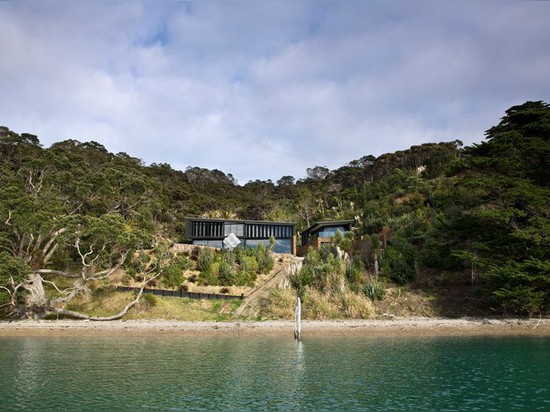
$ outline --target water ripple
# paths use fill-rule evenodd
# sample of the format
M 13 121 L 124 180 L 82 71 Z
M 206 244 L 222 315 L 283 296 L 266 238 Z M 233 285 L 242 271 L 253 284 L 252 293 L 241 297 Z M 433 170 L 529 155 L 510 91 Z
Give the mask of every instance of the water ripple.
M 291 338 L 252 338 L 127 337 L 117 338 L 0 338 L 0 397 L 2 410 L 55 411 L 262 411 L 327 411 L 340 410 L 357 411 L 416 410 L 437 411 L 491 411 L 549 410 L 550 406 L 550 356 L 550 339 L 537 337 L 486 338 L 312 338 L 296 344 Z

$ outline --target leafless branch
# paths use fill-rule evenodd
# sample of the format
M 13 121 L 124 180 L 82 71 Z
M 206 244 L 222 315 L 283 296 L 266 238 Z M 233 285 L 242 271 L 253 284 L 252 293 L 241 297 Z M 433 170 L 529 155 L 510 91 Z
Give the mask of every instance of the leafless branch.
M 66 294 L 70 292 L 67 292 L 73 288 L 67 288 L 63 290 L 60 290 L 54 282 L 46 280 L 42 277 L 42 282 L 47 283 L 51 285 L 56 289 L 58 293 L 62 294 Z
M 86 263 L 86 258 L 93 253 L 93 248 L 94 244 L 90 245 L 90 250 L 83 254 L 80 248 L 80 238 L 77 238 L 75 242 L 75 246 L 79 255 L 81 259 L 81 262 L 84 267 L 89 267 L 90 265 Z
M 47 269 L 39 269 L 35 271 L 35 272 L 42 275 L 56 275 L 65 277 L 70 278 L 79 278 L 82 276 L 79 274 L 73 274 L 65 272 L 59 270 Z
M 12 212 L 10 209 L 8 212 L 8 217 L 5 222 L 6 225 L 11 225 L 10 221 L 12 217 Z
M 159 272 L 158 274 L 150 278 L 143 282 L 141 287 L 135 299 L 127 304 L 120 312 L 111 316 L 100 317 L 98 316 L 90 316 L 82 313 L 61 308 L 50 308 L 51 312 L 62 315 L 69 316 L 79 319 L 97 321 L 107 321 L 116 320 L 122 318 L 132 307 L 138 303 L 142 295 L 146 285 L 154 279 L 158 277 L 160 274 Z

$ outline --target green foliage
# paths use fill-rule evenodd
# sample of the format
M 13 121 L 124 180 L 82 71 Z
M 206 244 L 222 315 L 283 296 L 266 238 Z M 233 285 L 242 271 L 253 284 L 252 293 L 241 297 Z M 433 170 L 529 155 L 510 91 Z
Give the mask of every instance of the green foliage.
M 485 274 L 486 279 L 490 281 L 490 286 L 494 298 L 503 308 L 507 312 L 532 315 L 538 313 L 543 313 L 550 306 L 550 261 L 533 258 L 529 258 L 524 262 L 507 261 L 504 265 L 494 266 Z
M 201 249 L 198 256 L 198 269 L 202 272 L 207 272 L 210 268 L 214 262 L 214 252 L 209 248 L 201 248 Z
M 381 273 L 385 276 L 399 284 L 405 284 L 411 281 L 415 278 L 415 270 L 408 254 L 396 246 L 390 245 L 384 249 L 382 258 Z
M 274 263 L 273 254 L 271 250 L 267 248 L 260 242 L 257 249 L 256 261 L 257 259 L 258 269 L 260 273 L 268 273 L 272 270 Z
M 219 275 L 220 263 L 217 261 L 211 263 L 206 270 L 201 271 L 197 282 L 201 285 L 219 285 Z
M 304 295 L 307 286 L 324 293 L 328 294 L 343 291 L 345 287 L 346 264 L 344 260 L 339 257 L 334 246 L 330 245 L 322 245 L 318 250 L 310 249 L 304 260 L 302 268 L 298 274 L 291 279 L 291 284 L 297 290 L 299 297 Z
M 377 280 L 369 279 L 363 286 L 363 293 L 373 302 L 378 300 L 381 301 L 385 298 L 385 288 L 383 283 Z
M 223 286 L 229 286 L 237 283 L 237 274 L 234 268 L 234 258 L 232 252 L 229 252 L 222 255 L 219 265 L 219 269 L 218 276 L 219 284 Z
M 259 268 L 257 260 L 255 256 L 242 256 L 240 263 L 240 270 L 238 276 L 238 286 L 253 286 L 259 272 Z
M 189 263 L 158 249 L 149 257 L 128 252 L 151 248 L 153 238 L 168 238 L 174 241 L 184 241 L 183 223 L 186 216 L 199 216 L 213 211 L 243 219 L 272 219 L 296 222 L 299 231 L 320 220 L 357 219 L 358 235 L 371 236 L 372 250 L 364 251 L 365 262 L 379 256 L 383 275 L 401 284 L 413 281 L 416 274 L 428 268 L 438 279 L 451 272 L 471 271 L 505 311 L 521 313 L 547 313 L 548 305 L 534 268 L 550 262 L 550 163 L 550 105 L 539 101 L 511 107 L 498 124 L 488 130 L 484 142 L 462 149 L 459 141 L 418 145 L 405 150 L 379 156 L 365 155 L 336 170 L 320 166 L 309 169 L 307 178 L 298 180 L 286 175 L 277 182 L 255 180 L 239 186 L 233 177 L 218 170 L 188 168 L 184 173 L 164 164 L 143 165 L 141 161 L 124 153 L 112 154 L 96 142 L 61 141 L 44 149 L 35 135 L 15 133 L 0 126 L 0 250 L 4 252 L 0 266 L 13 268 L 1 274 L 0 285 L 7 286 L 6 274 L 18 265 L 18 271 L 47 269 L 89 275 L 112 267 L 127 254 L 126 267 L 132 276 L 154 269 L 163 271 L 160 281 L 176 287 Z M 242 252 L 237 249 L 232 263 L 204 247 L 197 258 L 201 282 L 209 284 L 252 284 L 259 273 L 268 273 L 273 267 L 272 247 L 262 245 L 252 251 Z M 346 265 L 337 259 L 329 247 L 307 256 L 300 278 L 292 280 L 303 295 L 307 287 L 330 294 L 344 283 L 361 290 L 360 271 L 355 262 Z M 351 252 L 351 235 L 345 234 L 336 239 L 340 249 Z
M 359 257 L 357 255 L 351 259 L 347 259 L 345 262 L 345 276 L 353 291 L 358 291 L 363 283 L 364 279 L 364 267 L 363 263 Z
M 23 281 L 30 272 L 30 269 L 21 258 L 13 256 L 5 251 L 0 251 L 0 284 L 6 284 L 12 282 L 17 284 Z
M 141 298 L 141 305 L 147 308 L 151 308 L 157 306 L 158 302 L 158 298 L 155 295 L 147 293 L 148 294 L 144 294 Z
M 146 271 L 146 269 L 151 261 L 151 256 L 142 250 L 141 250 L 135 254 L 133 258 L 128 261 L 125 265 L 125 268 L 128 274 L 134 279 L 136 279 L 136 276 Z
M 18 287 L 25 279 L 30 272 L 30 268 L 21 258 L 15 257 L 4 251 L 0 251 L 0 287 L 0 307 L 9 303 L 10 302 L 16 302 L 22 291 Z
M 172 256 L 169 262 L 164 267 L 162 271 L 161 281 L 169 288 L 174 288 L 178 287 L 184 281 L 183 271 L 190 269 L 194 266 L 188 257 L 182 254 L 177 254 L 179 255 Z

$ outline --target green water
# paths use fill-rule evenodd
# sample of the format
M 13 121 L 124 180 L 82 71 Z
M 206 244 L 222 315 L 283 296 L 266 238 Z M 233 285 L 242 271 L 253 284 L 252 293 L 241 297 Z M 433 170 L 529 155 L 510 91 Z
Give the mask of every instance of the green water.
M 205 410 L 250 411 L 519 411 L 550 410 L 550 338 L 536 337 L 400 338 L 306 338 L 298 344 L 289 337 L 281 338 L 207 337 L 179 337 L 70 338 L 0 338 L 0 411 L 201 411 Z

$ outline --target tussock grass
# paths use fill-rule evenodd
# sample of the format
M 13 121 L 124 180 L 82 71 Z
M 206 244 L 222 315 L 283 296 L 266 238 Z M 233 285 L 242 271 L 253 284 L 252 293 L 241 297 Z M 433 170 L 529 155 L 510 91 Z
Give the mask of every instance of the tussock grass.
M 361 294 L 354 293 L 348 290 L 341 293 L 339 297 L 340 303 L 340 307 L 344 314 L 350 318 L 359 319 L 365 319 L 374 315 L 375 309 L 371 301 L 365 296 Z
M 283 289 L 279 288 L 273 288 L 270 293 L 265 306 L 262 311 L 262 316 L 265 316 L 277 319 L 285 319 L 289 320 L 294 318 L 294 309 L 296 302 L 296 294 L 295 290 L 288 288 Z
M 232 314 L 240 305 L 242 301 L 224 300 L 202 300 L 182 298 L 156 296 L 148 294 L 143 294 L 139 303 L 132 308 L 124 317 L 124 319 L 160 319 L 190 321 L 219 321 L 228 320 Z M 130 302 L 135 299 L 135 292 L 118 292 L 114 290 L 102 290 L 76 298 L 71 304 L 69 308 L 92 316 L 108 316 L 118 313 Z
M 302 306 L 303 319 L 336 319 L 342 317 L 337 304 L 329 295 L 323 294 L 317 290 L 310 287 L 306 288 L 306 292 Z

